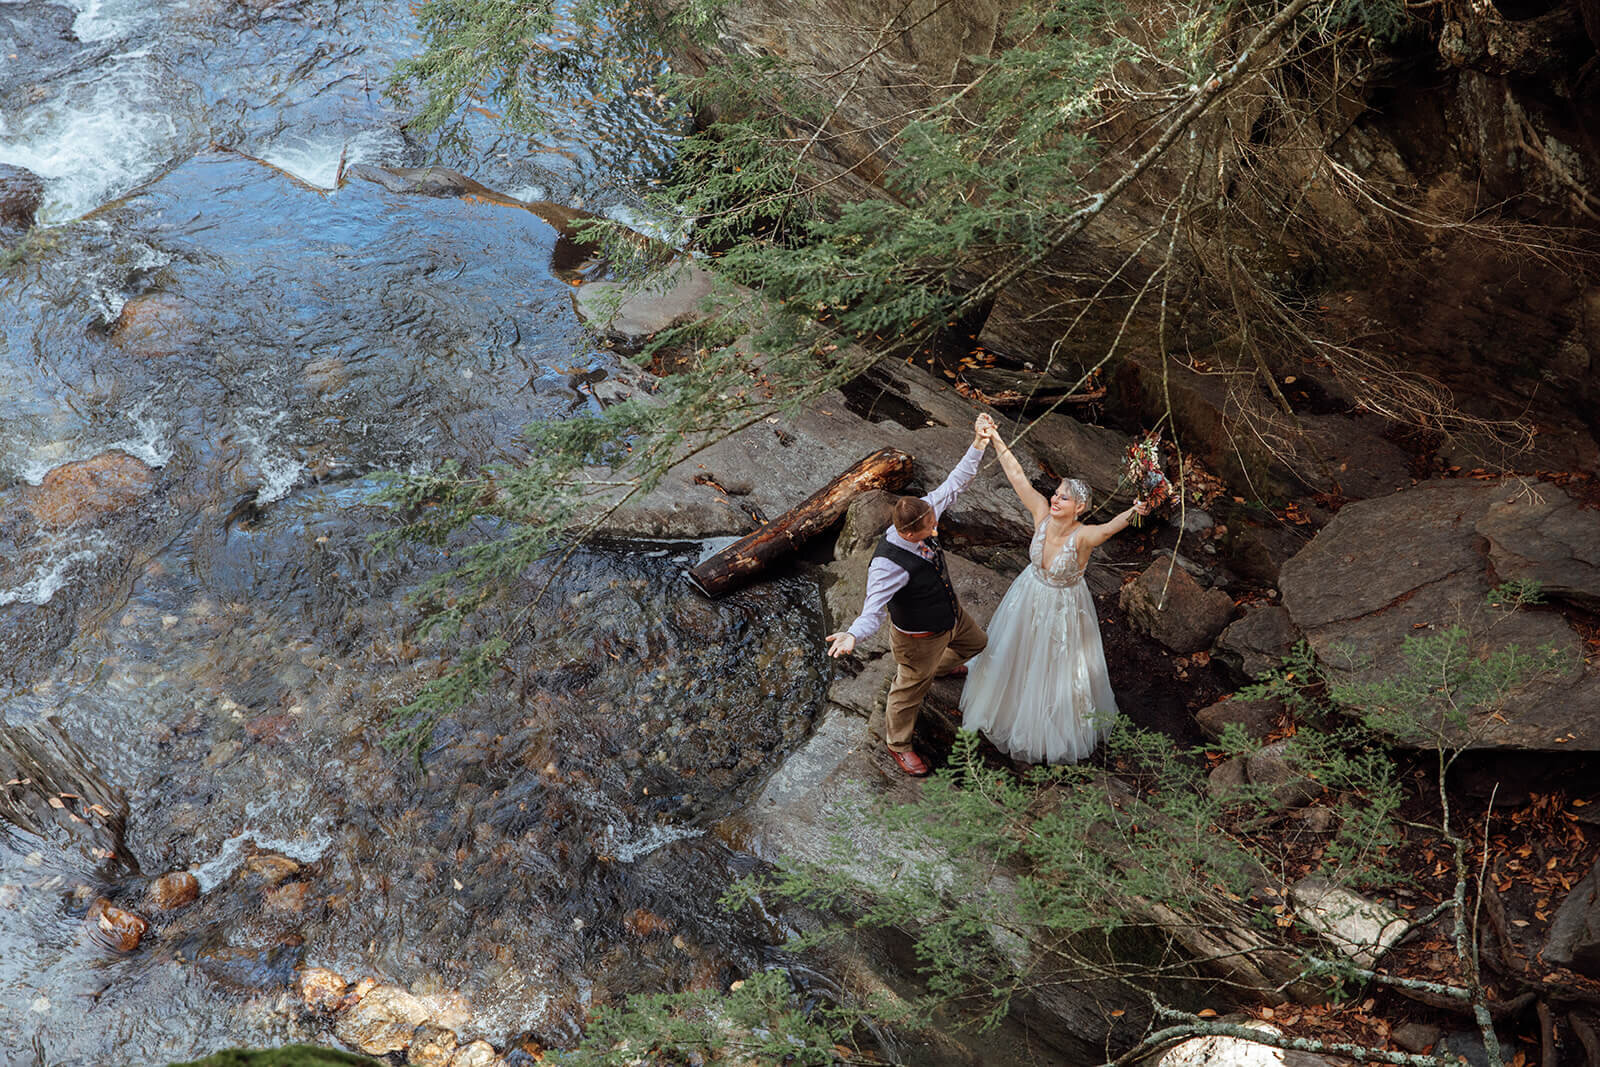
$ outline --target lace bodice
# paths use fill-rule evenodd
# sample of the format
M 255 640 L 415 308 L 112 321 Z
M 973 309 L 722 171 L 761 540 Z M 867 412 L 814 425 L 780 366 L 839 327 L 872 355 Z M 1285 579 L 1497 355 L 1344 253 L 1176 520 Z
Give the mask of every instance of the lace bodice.
M 1048 523 L 1048 518 L 1038 525 L 1030 546 L 1029 555 L 1036 575 L 1051 586 L 1068 587 L 1078 584 L 1083 578 L 1084 569 L 1079 563 L 1076 542 L 1076 531 L 1069 535 L 1047 571 L 1043 562 L 1045 531 Z

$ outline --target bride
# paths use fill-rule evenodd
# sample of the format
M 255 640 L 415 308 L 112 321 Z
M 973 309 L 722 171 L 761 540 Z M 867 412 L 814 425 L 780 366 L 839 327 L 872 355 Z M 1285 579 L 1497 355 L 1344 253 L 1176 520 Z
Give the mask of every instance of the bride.
M 1079 521 L 1091 503 L 1088 485 L 1076 479 L 1063 479 L 1048 501 L 1031 483 L 990 419 L 986 431 L 1009 482 L 1035 522 L 1029 565 L 1013 582 L 988 625 L 989 648 L 973 660 L 960 704 L 965 729 L 981 730 L 995 746 L 1017 760 L 1033 763 L 1076 762 L 1089 754 L 1113 724 L 1118 711 L 1109 680 L 1094 603 L 1083 578 L 1092 550 L 1128 526 L 1131 515 L 1149 513 L 1149 504 L 1139 501 L 1104 524 L 1092 525 Z

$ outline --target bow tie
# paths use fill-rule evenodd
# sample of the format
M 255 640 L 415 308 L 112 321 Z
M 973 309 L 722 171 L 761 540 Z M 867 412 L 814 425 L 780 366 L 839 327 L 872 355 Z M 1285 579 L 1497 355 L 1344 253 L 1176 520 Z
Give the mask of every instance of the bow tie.
M 930 537 L 925 539 L 921 543 L 923 550 L 923 554 L 930 557 L 941 550 L 937 537 Z

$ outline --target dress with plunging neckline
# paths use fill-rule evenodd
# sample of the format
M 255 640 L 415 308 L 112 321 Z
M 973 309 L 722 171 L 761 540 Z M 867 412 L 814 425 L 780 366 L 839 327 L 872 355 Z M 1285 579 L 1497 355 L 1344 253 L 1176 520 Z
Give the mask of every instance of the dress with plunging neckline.
M 1047 518 L 1039 523 L 1029 549 L 1030 565 L 1014 580 L 988 626 L 988 649 L 972 660 L 961 702 L 964 728 L 980 730 L 1006 754 L 1025 762 L 1074 763 L 1089 755 L 1116 719 L 1117 708 L 1110 684 L 1093 599 L 1083 579 L 1085 561 L 1081 561 L 1074 529 L 1046 568 L 1043 554 Z

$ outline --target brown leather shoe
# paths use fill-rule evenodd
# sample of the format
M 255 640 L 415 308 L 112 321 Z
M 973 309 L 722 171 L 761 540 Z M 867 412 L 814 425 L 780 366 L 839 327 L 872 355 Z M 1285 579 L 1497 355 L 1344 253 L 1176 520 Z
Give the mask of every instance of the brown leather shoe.
M 966 664 L 961 664 L 956 667 L 937 676 L 944 678 L 965 678 L 969 673 L 969 666 Z
M 929 774 L 929 766 L 913 751 L 904 751 L 889 749 L 890 754 L 903 772 L 914 777 L 922 777 Z

